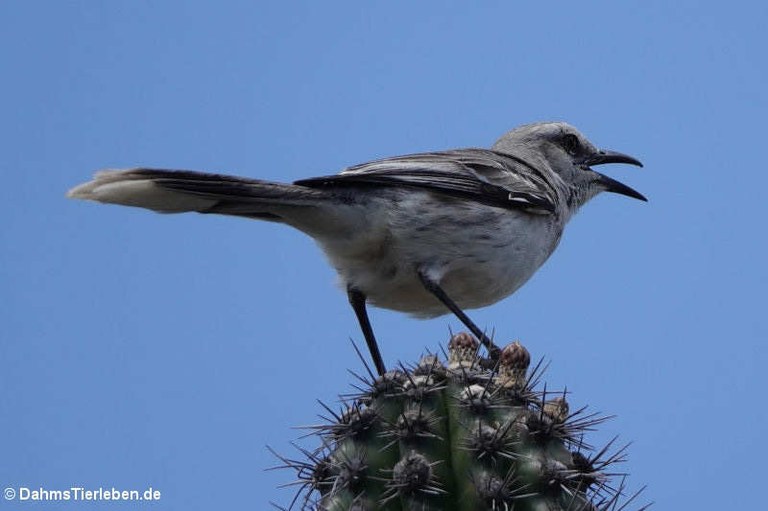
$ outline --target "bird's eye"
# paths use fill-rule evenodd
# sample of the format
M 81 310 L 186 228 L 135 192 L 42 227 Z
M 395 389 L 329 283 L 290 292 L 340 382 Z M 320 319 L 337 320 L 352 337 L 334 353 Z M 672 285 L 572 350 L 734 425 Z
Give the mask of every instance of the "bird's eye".
M 569 154 L 574 155 L 579 151 L 580 144 L 577 136 L 573 134 L 567 134 L 563 137 L 563 141 L 562 143 L 563 147 Z

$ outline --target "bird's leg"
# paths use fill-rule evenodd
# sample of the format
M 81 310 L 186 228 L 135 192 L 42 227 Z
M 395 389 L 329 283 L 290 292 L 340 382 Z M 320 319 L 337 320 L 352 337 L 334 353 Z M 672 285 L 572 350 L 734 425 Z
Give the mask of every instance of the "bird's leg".
M 438 283 L 428 277 L 423 271 L 419 270 L 418 275 L 424 287 L 431 293 L 451 311 L 479 340 L 488 352 L 488 356 L 492 361 L 496 362 L 500 355 L 501 350 L 487 337 L 449 296 L 445 292 Z
M 347 292 L 349 301 L 355 313 L 366 341 L 372 359 L 377 372 L 380 376 L 387 372 L 375 338 L 366 308 L 366 295 L 359 290 L 351 286 L 347 286 Z

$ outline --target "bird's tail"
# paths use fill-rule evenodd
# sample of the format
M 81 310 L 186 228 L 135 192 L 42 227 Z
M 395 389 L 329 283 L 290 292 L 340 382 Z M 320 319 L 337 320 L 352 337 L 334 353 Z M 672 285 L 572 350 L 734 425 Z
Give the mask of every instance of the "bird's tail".
M 202 213 L 214 213 L 277 221 L 283 221 L 282 214 L 298 208 L 302 209 L 316 205 L 328 198 L 325 191 L 302 186 L 229 176 L 189 171 L 167 170 L 137 168 L 128 170 L 107 170 L 96 173 L 93 179 L 70 190 L 67 197 L 144 208 L 163 213 L 197 212 Z

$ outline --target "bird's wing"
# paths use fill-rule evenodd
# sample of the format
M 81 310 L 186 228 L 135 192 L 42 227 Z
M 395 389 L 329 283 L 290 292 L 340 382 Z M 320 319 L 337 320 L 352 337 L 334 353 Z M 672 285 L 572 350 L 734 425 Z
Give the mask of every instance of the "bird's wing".
M 335 175 L 298 180 L 293 184 L 315 188 L 354 186 L 408 187 L 425 189 L 494 206 L 543 214 L 555 212 L 554 192 L 545 175 L 524 161 L 514 156 L 485 149 L 460 149 L 449 151 L 415 154 L 378 160 L 350 167 Z

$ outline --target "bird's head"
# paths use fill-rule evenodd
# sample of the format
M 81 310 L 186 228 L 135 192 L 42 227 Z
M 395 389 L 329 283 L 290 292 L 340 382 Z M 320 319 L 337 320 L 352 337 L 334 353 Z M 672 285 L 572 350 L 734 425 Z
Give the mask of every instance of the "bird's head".
M 616 193 L 641 200 L 648 201 L 643 195 L 630 187 L 605 175 L 593 170 L 592 166 L 611 163 L 624 163 L 642 167 L 642 163 L 635 158 L 619 152 L 598 149 L 575 128 L 565 122 L 544 122 L 520 126 L 505 134 L 494 144 L 493 149 L 500 152 L 511 154 L 520 158 L 540 172 L 555 172 L 567 188 L 566 195 L 570 206 L 577 208 L 599 193 L 605 191 Z

